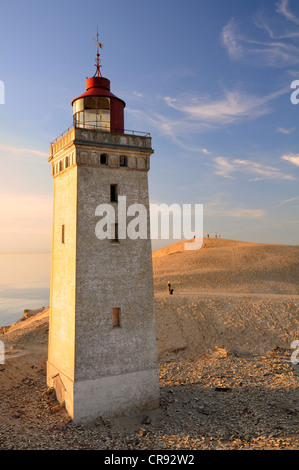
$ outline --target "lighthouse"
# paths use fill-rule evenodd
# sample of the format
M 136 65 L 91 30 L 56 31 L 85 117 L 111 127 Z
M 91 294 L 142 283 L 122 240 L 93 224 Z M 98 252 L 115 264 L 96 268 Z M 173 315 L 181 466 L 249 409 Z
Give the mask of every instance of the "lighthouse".
M 152 150 L 151 135 L 125 130 L 124 117 L 125 102 L 111 92 L 110 81 L 102 76 L 99 50 L 102 46 L 97 36 L 96 74 L 86 80 L 86 91 L 72 101 L 73 125 L 51 143 L 49 160 L 51 164 L 54 187 L 49 336 L 47 371 L 48 387 L 54 387 L 58 401 L 63 404 L 74 422 L 84 422 L 97 418 L 143 413 L 159 407 L 159 378 L 157 358 L 149 210 L 148 179 Z M 127 207 L 142 206 L 147 214 L 146 236 L 128 237 L 124 228 L 131 218 L 119 203 L 125 199 Z M 102 219 L 98 207 L 109 207 L 116 215 L 110 227 L 106 227 L 107 237 L 99 237 L 96 228 Z M 122 237 L 118 232 L 122 221 Z

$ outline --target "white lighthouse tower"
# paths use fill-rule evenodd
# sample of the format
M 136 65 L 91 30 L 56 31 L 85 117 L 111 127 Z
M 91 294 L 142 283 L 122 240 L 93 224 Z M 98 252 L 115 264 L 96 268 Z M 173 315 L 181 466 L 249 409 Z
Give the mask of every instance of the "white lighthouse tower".
M 148 175 L 150 165 L 150 156 L 153 152 L 150 135 L 124 131 L 124 102 L 110 92 L 110 81 L 102 76 L 100 70 L 99 47 L 103 47 L 97 40 L 97 67 L 95 76 L 86 80 L 86 91 L 72 102 L 74 124 L 51 144 L 49 160 L 52 166 L 52 175 L 54 179 L 54 196 L 49 341 L 47 369 L 47 381 L 49 386 L 54 386 L 58 400 L 65 403 L 66 410 L 75 422 L 83 422 L 100 416 L 104 417 L 141 412 L 159 407 L 159 381 L 157 357 L 150 232 L 149 221 Z M 99 239 L 96 235 L 96 226 L 100 219 L 97 210 L 98 205 L 109 204 L 117 213 L 121 196 L 126 196 L 126 205 L 141 204 L 146 210 L 147 216 L 146 238 L 121 238 L 118 234 L 119 219 L 115 219 L 112 238 Z

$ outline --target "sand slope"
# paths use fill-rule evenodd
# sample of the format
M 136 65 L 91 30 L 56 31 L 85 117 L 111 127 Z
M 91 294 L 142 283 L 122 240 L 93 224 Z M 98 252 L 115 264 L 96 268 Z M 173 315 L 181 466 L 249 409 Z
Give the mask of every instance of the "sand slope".
M 184 251 L 184 241 L 153 252 L 153 263 L 156 303 L 157 330 L 159 353 L 161 359 L 178 350 L 178 354 L 189 357 L 198 354 L 210 353 L 217 347 L 229 349 L 238 354 L 265 354 L 272 348 L 277 346 L 288 348 L 293 340 L 299 338 L 299 246 L 291 246 L 258 244 L 218 239 L 204 239 L 205 248 L 194 251 Z M 167 292 L 167 281 L 172 283 L 174 293 L 171 297 Z
M 155 278 L 155 292 L 164 290 L 168 280 L 172 282 L 178 292 L 194 290 L 200 290 L 245 293 L 299 294 L 299 246 L 272 245 L 248 243 L 228 240 L 204 238 L 204 243 L 207 247 L 193 251 L 184 251 L 184 242 L 180 242 L 165 248 L 153 252 L 153 266 Z
M 5 364 L 0 366 L 0 384 L 2 389 L 19 383 L 25 377 L 29 379 L 36 376 L 36 369 L 45 372 L 46 368 L 48 341 L 49 315 L 49 307 L 41 312 L 23 321 L 12 325 L 5 334 L 0 335 L 0 340 L 4 342 L 5 348 Z M 1 374 L 1 369 L 6 372 Z

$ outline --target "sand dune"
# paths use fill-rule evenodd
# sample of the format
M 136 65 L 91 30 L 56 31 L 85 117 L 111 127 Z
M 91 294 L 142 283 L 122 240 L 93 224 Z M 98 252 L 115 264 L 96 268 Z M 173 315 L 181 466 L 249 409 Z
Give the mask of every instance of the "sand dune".
M 204 243 L 206 247 L 199 250 L 184 251 L 184 242 L 180 242 L 153 252 L 153 265 L 155 281 L 155 292 L 163 291 L 169 279 L 178 293 L 187 290 L 200 290 L 243 293 L 299 294 L 299 246 L 274 245 L 240 242 L 237 241 L 205 238 Z
M 299 337 L 299 246 L 272 245 L 204 238 L 206 247 L 195 251 L 184 251 L 184 241 L 153 252 L 153 263 L 156 303 L 157 330 L 159 353 L 161 359 L 177 350 L 179 355 L 189 357 L 196 354 L 211 352 L 217 348 L 225 348 L 239 354 L 264 354 L 276 346 L 288 348 L 293 340 Z M 171 296 L 167 293 L 167 281 L 171 282 L 175 293 Z
M 17 384 L 25 377 L 30 378 L 36 375 L 36 368 L 45 371 L 45 367 L 47 358 L 48 338 L 49 312 L 49 307 L 35 315 L 13 325 L 8 329 L 6 333 L 0 336 L 0 340 L 4 342 L 5 346 L 5 364 L 0 367 L 4 369 L 5 373 L 1 374 L 1 389 L 9 388 Z

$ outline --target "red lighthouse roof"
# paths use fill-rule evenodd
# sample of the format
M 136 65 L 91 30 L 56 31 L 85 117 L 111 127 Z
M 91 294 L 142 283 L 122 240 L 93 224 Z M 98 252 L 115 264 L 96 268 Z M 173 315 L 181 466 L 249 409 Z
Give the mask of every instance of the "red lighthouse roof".
M 125 108 L 126 103 L 115 95 L 111 93 L 110 88 L 110 80 L 101 76 L 94 76 L 96 77 L 86 78 L 86 91 L 82 94 L 76 98 L 72 100 L 71 105 L 77 100 L 88 96 L 92 96 L 107 97 L 120 101 Z
M 86 91 L 72 101 L 74 120 L 80 122 L 80 126 L 89 126 L 93 125 L 97 128 L 103 127 L 106 130 L 110 130 L 110 132 L 124 132 L 124 109 L 127 103 L 110 92 L 110 80 L 103 77 L 100 71 L 100 59 L 99 48 L 103 48 L 103 46 L 98 39 L 98 30 L 97 32 L 97 39 L 94 39 L 97 45 L 96 64 L 96 72 L 94 76 L 86 79 Z M 104 98 L 105 100 L 92 99 L 93 98 Z

